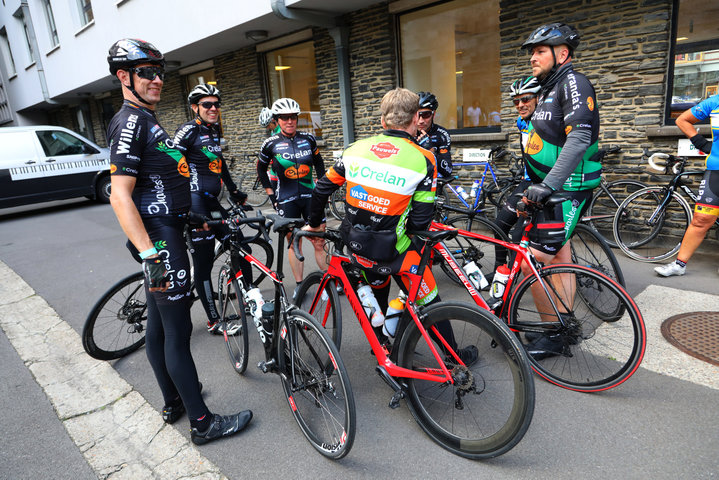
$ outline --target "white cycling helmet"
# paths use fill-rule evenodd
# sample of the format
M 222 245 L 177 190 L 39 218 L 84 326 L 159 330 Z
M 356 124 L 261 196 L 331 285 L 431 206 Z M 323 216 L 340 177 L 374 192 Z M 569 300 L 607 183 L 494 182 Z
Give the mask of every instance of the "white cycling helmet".
M 266 107 L 263 107 L 259 115 L 259 124 L 263 127 L 267 127 L 272 120 L 273 119 L 273 115 L 272 110 Z
M 518 95 L 522 95 L 528 93 L 536 94 L 540 90 L 541 86 L 535 77 L 531 76 L 524 79 L 516 80 L 510 87 L 510 95 L 513 97 Z
M 188 96 L 188 100 L 189 104 L 197 104 L 200 99 L 209 96 L 213 96 L 217 97 L 218 101 L 221 101 L 220 91 L 214 86 L 210 84 L 204 83 L 196 86 L 192 89 Z
M 280 98 L 274 102 L 271 108 L 271 113 L 275 116 L 283 114 L 299 114 L 301 110 L 299 104 L 294 100 L 290 98 Z

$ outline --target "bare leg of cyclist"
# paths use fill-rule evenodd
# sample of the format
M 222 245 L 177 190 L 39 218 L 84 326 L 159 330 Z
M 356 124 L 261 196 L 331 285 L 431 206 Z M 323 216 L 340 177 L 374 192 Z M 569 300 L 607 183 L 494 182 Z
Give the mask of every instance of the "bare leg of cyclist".
M 691 222 L 684 235 L 677 258 L 686 264 L 704 239 L 707 232 L 715 221 L 718 216 L 695 212 Z
M 553 285 L 549 286 L 552 294 L 552 300 L 561 312 L 565 312 L 573 307 L 574 293 L 576 289 L 574 274 L 561 274 L 559 275 L 553 275 L 550 279 Z M 554 322 L 558 321 L 554 312 L 552 305 L 543 288 L 537 281 L 531 287 L 533 298 L 541 319 L 543 322 Z M 562 263 L 571 263 L 571 251 L 570 244 L 568 241 L 560 250 L 557 254 L 553 256 L 530 248 L 532 252 L 538 260 L 546 265 L 550 265 Z M 531 274 L 531 271 L 527 265 L 523 264 L 522 269 L 525 275 Z M 554 295 L 555 290 L 560 296 L 559 298 Z
M 327 253 L 324 248 L 325 243 L 323 239 L 317 238 L 309 238 L 313 246 L 315 255 L 316 262 L 319 269 L 325 271 L 328 267 L 328 257 Z
M 303 279 L 303 269 L 304 263 L 298 261 L 294 251 L 294 247 L 292 244 L 289 249 L 288 256 L 288 260 L 295 280 L 298 285 Z M 302 255 L 302 238 L 300 238 L 299 245 L 299 254 Z M 290 243 L 292 239 L 291 234 L 288 234 L 287 238 L 287 242 Z

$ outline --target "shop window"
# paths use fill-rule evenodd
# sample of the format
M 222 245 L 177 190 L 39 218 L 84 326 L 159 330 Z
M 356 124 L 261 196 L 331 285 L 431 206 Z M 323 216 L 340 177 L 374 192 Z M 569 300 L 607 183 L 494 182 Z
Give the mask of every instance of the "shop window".
M 667 104 L 667 124 L 673 124 L 676 117 L 701 101 L 719 92 L 719 32 L 716 19 L 719 15 L 719 3 L 696 0 L 675 0 L 675 29 L 673 61 L 670 66 L 670 81 L 669 98 Z
M 270 51 L 265 54 L 265 58 L 271 103 L 280 98 L 288 97 L 297 101 L 301 109 L 298 121 L 298 130 L 311 133 L 319 139 L 322 135 L 322 127 L 320 115 L 320 107 L 313 42 L 309 41 Z
M 430 7 L 402 14 L 398 19 L 401 50 L 401 73 L 403 86 L 413 91 L 431 91 L 439 100 L 439 108 L 435 117 L 437 123 L 451 130 L 469 129 L 491 131 L 498 131 L 501 120 L 499 115 L 501 102 L 500 69 L 499 0 L 455 0 Z

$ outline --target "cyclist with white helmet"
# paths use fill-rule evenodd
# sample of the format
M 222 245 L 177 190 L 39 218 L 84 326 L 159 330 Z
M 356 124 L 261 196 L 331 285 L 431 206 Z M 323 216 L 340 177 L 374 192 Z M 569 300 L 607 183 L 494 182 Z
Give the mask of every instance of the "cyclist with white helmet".
M 313 178 L 313 172 L 320 179 L 325 173 L 325 167 L 313 134 L 297 131 L 297 124 L 301 106 L 292 98 L 280 98 L 273 103 L 271 110 L 280 127 L 280 132 L 267 138 L 261 148 L 257 165 L 258 176 L 274 207 L 283 216 L 289 218 L 303 218 L 308 221 L 310 211 L 310 202 L 315 184 Z M 303 278 L 303 263 L 298 261 L 291 246 L 288 257 L 295 280 L 299 284 Z M 316 261 L 321 270 L 326 268 L 325 254 L 321 239 L 311 239 L 314 247 Z M 267 170 L 271 164 L 278 177 L 276 189 L 271 185 Z
M 281 131 L 276 119 L 275 119 L 271 109 L 266 107 L 263 107 L 259 115 L 259 124 L 267 130 L 269 136 L 277 134 Z M 277 187 L 277 176 L 272 167 L 270 166 L 268 174 L 273 192 Z
M 447 130 L 434 122 L 434 118 L 438 105 L 438 101 L 433 93 L 427 92 L 418 92 L 419 100 L 419 121 L 416 141 L 422 147 L 434 153 L 437 163 L 438 175 L 442 177 L 448 177 L 452 174 L 451 145 L 451 139 Z
M 174 146 L 184 154 L 189 166 L 189 182 L 191 198 L 191 211 L 206 218 L 214 217 L 218 215 L 224 218 L 228 216 L 218 199 L 221 189 L 221 179 L 225 183 L 231 199 L 236 203 L 243 204 L 248 196 L 240 191 L 232 179 L 221 151 L 219 121 L 221 102 L 221 92 L 213 85 L 204 83 L 193 87 L 188 96 L 188 102 L 196 117 L 192 120 L 180 126 L 174 137 Z M 209 332 L 220 335 L 224 333 L 215 301 L 212 287 L 211 272 L 213 264 L 215 239 L 222 241 L 229 237 L 229 230 L 225 227 L 219 227 L 210 231 L 196 230 L 191 233 L 193 248 L 192 257 L 194 269 L 195 288 L 208 317 L 207 326 Z M 238 259 L 237 267 L 241 268 L 246 281 L 251 282 L 252 270 L 248 262 Z M 241 325 L 230 323 L 227 334 L 236 335 Z

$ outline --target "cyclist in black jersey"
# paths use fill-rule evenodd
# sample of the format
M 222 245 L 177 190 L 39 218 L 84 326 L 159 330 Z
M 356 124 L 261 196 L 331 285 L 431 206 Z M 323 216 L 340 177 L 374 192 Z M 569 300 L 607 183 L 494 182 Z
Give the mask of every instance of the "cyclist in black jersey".
M 190 271 L 183 231 L 190 205 L 189 168 L 185 158 L 156 119 L 154 109 L 160 98 L 164 76 L 164 56 L 151 44 L 137 39 L 122 39 L 111 45 L 107 59 L 111 72 L 120 82 L 125 103 L 109 123 L 107 139 L 111 154 L 111 205 L 136 257 L 142 259 L 147 295 L 146 353 L 165 400 L 162 416 L 165 423 L 174 423 L 187 410 L 191 428 L 191 439 L 197 445 L 236 433 L 246 427 L 253 415 L 249 410 L 228 416 L 213 415 L 205 404 L 190 348 L 191 325 Z
M 418 92 L 420 109 L 419 109 L 418 132 L 416 141 L 422 147 L 434 153 L 436 159 L 438 175 L 445 178 L 451 176 L 453 168 L 451 157 L 451 138 L 447 130 L 434 122 L 434 117 L 438 106 L 438 102 L 436 98 L 432 93 L 426 92 Z
M 220 216 L 225 219 L 229 216 L 221 205 L 218 199 L 223 180 L 233 202 L 243 204 L 248 196 L 240 191 L 232 179 L 222 155 L 218 122 L 221 103 L 221 94 L 215 86 L 208 84 L 199 84 L 192 89 L 188 96 L 188 102 L 196 117 L 179 128 L 175 134 L 174 141 L 175 147 L 185 155 L 189 169 L 191 204 L 191 212 L 208 218 Z M 196 229 L 192 231 L 194 278 L 195 287 L 208 318 L 207 327 L 209 332 L 220 335 L 224 333 L 218 310 L 213 295 L 211 272 L 213 264 L 215 239 L 223 241 L 229 237 L 230 233 L 226 227 L 219 227 L 211 231 Z M 252 282 L 252 268 L 244 259 L 239 258 L 234 261 L 243 273 L 243 281 Z M 227 331 L 229 335 L 236 335 L 240 328 L 239 323 L 230 322 Z
M 263 107 L 258 117 L 259 123 L 268 132 L 268 137 L 280 133 L 281 130 L 276 119 L 273 114 L 271 108 Z M 277 176 L 272 168 L 270 166 L 268 176 L 270 180 L 271 188 L 274 192 L 277 188 Z
M 272 104 L 272 112 L 279 125 L 281 131 L 265 140 L 261 148 L 257 165 L 258 176 L 270 199 L 274 208 L 284 217 L 309 219 L 310 211 L 310 202 L 315 184 L 313 178 L 314 171 L 319 179 L 325 174 L 325 167 L 315 139 L 311 134 L 297 131 L 297 123 L 300 110 L 299 104 L 291 98 L 280 98 Z M 294 253 L 294 247 L 290 247 L 288 258 L 295 279 L 298 285 L 303 279 L 303 263 L 298 261 Z M 326 257 L 321 239 L 311 239 L 315 253 L 315 258 L 320 269 L 327 269 Z M 270 163 L 278 178 L 277 189 L 272 188 L 267 170 Z

